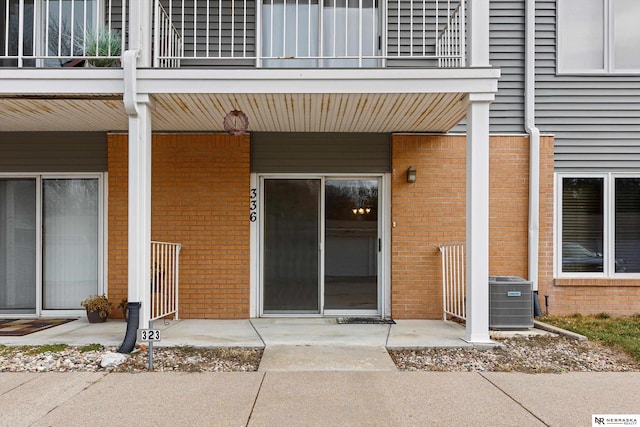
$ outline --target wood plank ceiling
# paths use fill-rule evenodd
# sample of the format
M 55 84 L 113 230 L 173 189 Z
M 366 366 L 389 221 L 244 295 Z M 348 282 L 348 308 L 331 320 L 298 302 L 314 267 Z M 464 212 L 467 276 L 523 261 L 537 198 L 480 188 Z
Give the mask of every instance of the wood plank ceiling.
M 153 95 L 154 105 L 152 126 L 154 131 L 222 131 L 222 121 L 225 114 L 232 109 L 243 110 L 249 118 L 249 130 L 264 132 L 446 132 L 465 117 L 466 109 L 463 93 L 361 94 L 169 94 Z M 0 131 L 127 131 L 127 118 L 122 101 L 115 96 L 96 98 L 5 98 L 0 99 Z

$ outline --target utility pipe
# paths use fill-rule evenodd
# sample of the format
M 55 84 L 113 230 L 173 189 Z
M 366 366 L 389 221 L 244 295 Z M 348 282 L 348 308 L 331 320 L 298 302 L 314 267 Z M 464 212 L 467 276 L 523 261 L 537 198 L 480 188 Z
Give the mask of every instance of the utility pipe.
M 529 212 L 528 235 L 528 279 L 532 282 L 534 291 L 538 291 L 539 247 L 539 217 L 540 195 L 540 132 L 535 123 L 535 5 L 535 0 L 526 0 L 525 33 L 525 103 L 524 107 L 525 113 L 525 129 L 529 137 L 530 150 L 529 159 Z

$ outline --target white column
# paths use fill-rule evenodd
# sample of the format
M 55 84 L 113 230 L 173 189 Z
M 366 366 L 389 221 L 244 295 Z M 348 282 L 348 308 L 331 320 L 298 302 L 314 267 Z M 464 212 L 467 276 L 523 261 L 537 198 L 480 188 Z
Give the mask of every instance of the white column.
M 472 343 L 489 343 L 489 304 L 488 283 L 489 239 L 489 105 L 494 98 L 494 94 L 470 94 L 467 115 L 466 168 L 466 270 L 466 306 L 467 314 L 465 340 Z
M 137 66 L 145 68 L 151 66 L 152 17 L 153 5 L 156 2 L 152 0 L 145 0 L 143 1 L 130 1 L 129 6 L 129 24 L 130 28 L 129 35 L 129 44 L 128 49 L 138 51 L 138 57 Z
M 467 54 L 468 63 L 470 67 L 490 67 L 489 56 L 489 0 L 471 0 L 467 2 L 469 10 L 467 42 L 468 49 Z
M 141 302 L 140 321 L 139 327 L 146 328 L 150 317 L 150 251 L 151 229 L 151 144 L 151 103 L 149 97 L 144 95 L 138 95 L 136 105 L 137 114 L 129 115 L 129 131 L 128 135 L 129 159 L 128 178 L 129 182 L 128 195 L 128 302 Z

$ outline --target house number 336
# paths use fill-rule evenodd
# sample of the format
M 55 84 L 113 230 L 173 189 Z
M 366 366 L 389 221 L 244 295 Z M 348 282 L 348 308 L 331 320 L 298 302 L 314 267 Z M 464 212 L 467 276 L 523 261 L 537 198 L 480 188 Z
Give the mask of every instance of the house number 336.
M 255 222 L 257 218 L 257 189 L 253 188 L 250 191 L 250 220 L 251 222 Z

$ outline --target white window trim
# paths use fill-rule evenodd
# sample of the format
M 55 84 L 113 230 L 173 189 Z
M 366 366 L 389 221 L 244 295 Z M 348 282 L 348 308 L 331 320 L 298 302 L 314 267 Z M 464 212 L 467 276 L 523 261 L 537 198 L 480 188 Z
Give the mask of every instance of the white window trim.
M 640 278 L 640 273 L 619 273 L 615 272 L 614 260 L 615 256 L 615 178 L 640 178 L 640 174 L 627 173 L 601 172 L 599 173 L 556 173 L 555 184 L 555 222 L 556 226 L 554 232 L 554 277 L 559 278 Z M 602 273 L 574 272 L 562 272 L 562 211 L 563 207 L 562 190 L 562 182 L 564 178 L 603 178 L 603 254 L 605 258 Z
M 561 66 L 564 48 L 560 35 L 562 24 L 562 18 L 565 13 L 568 13 L 563 6 L 563 0 L 558 0 L 556 14 L 556 45 L 557 49 L 556 54 L 556 75 L 597 75 L 606 76 L 610 75 L 623 76 L 635 76 L 640 74 L 640 69 L 629 69 L 617 70 L 615 67 L 615 31 L 611 21 L 614 19 L 613 4 L 612 0 L 604 0 L 603 21 L 604 19 L 604 38 L 603 42 L 604 52 L 604 68 L 600 69 L 594 69 L 570 68 Z
M 42 203 L 42 181 L 48 179 L 72 179 L 76 178 L 93 179 L 98 179 L 98 197 L 99 201 L 98 212 L 98 294 L 107 293 L 107 260 L 108 256 L 107 245 L 106 211 L 107 205 L 106 173 L 96 172 L 76 172 L 70 173 L 48 172 L 35 172 L 31 173 L 15 172 L 0 172 L 0 178 L 30 178 L 36 180 L 36 227 L 37 231 L 36 236 L 36 309 L 35 314 L 22 314 L 17 316 L 3 315 L 3 317 L 38 317 L 44 315 L 48 317 L 68 317 L 81 316 L 85 310 L 80 307 L 76 310 L 44 310 L 42 296 L 42 272 L 42 253 L 43 249 L 42 242 L 42 222 L 43 218 Z

